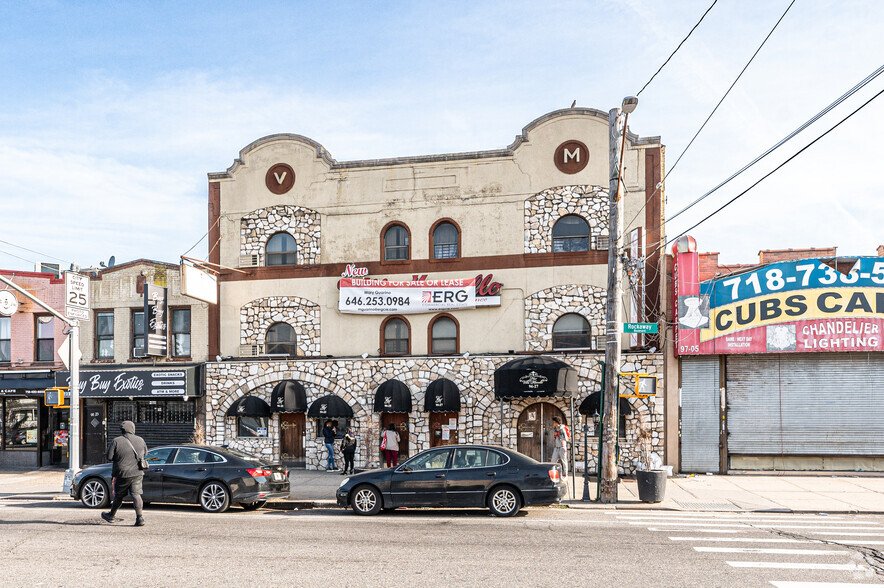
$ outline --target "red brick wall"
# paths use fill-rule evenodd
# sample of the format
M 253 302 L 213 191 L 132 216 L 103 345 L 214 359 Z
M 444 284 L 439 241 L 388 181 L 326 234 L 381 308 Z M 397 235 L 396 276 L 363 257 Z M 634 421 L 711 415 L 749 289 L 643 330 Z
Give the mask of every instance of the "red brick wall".
M 813 248 L 791 249 L 763 250 L 759 251 L 759 264 L 773 263 L 790 260 L 794 260 L 819 257 L 832 257 L 836 256 L 836 247 L 828 248 Z
M 18 368 L 27 367 L 34 362 L 35 354 L 36 315 L 48 313 L 41 307 L 18 292 L 13 292 L 19 301 L 19 309 L 11 318 L 11 367 Z M 14 272 L 0 269 L 0 273 L 60 313 L 64 313 L 64 279 L 55 279 L 51 274 L 31 272 Z M 58 348 L 64 339 L 64 323 L 54 317 L 55 358 L 54 363 L 60 363 Z M 18 363 L 19 358 L 23 363 Z
M 712 252 L 702 253 L 699 253 L 699 278 L 701 282 L 715 277 L 719 270 L 718 260 L 719 254 L 718 252 Z

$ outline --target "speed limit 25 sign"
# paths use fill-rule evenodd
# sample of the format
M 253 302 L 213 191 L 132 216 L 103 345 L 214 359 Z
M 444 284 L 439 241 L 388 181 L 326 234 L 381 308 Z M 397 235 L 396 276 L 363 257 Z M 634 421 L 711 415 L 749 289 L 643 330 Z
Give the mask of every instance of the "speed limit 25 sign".
M 89 320 L 90 316 L 90 294 L 89 280 L 88 276 L 69 271 L 65 273 L 65 314 L 68 318 L 82 320 Z

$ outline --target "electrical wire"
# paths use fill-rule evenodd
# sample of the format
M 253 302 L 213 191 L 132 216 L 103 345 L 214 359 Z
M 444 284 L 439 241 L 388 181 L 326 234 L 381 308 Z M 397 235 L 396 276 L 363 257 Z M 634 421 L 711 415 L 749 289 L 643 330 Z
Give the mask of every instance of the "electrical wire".
M 709 219 L 747 193 L 774 173 L 783 167 L 852 117 L 882 94 L 884 94 L 884 88 L 877 93 L 841 120 L 811 142 L 753 183 L 747 188 L 735 196 L 720 207 L 687 229 L 683 231 L 674 237 L 666 241 L 649 255 L 652 255 L 664 248 L 670 243 L 684 235 Z
M 72 262 L 46 254 L 0 239 L 0 243 L 10 245 L 18 249 L 21 249 L 40 256 L 46 258 L 52 259 L 66 264 L 70 264 Z M 8 255 L 12 255 L 13 257 L 17 257 L 17 256 L 7 253 Z M 19 257 L 19 259 L 25 259 L 23 258 Z M 29 259 L 24 261 L 30 261 Z
M 706 16 L 716 4 L 718 0 L 713 0 L 712 4 L 709 6 L 694 26 L 690 30 L 670 55 L 639 91 L 636 95 L 637 98 L 662 70 L 701 23 Z
M 632 224 L 645 208 L 650 201 L 664 184 L 666 179 L 674 170 L 707 124 L 745 72 L 794 4 L 797 0 L 792 0 L 786 9 L 766 36 L 724 94 L 685 147 L 677 158 L 675 162 L 664 175 L 663 179 L 659 182 L 654 191 L 632 220 L 626 225 L 631 227 Z
M 0 253 L 14 257 L 20 260 L 22 260 L 31 263 L 36 263 L 34 260 L 25 258 L 15 254 L 9 252 L 4 250 L 0 250 Z

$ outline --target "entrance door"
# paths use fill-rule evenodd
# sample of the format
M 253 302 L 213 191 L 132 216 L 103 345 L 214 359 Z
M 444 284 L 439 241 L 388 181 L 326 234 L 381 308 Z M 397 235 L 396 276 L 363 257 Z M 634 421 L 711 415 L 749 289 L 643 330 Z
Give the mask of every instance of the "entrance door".
M 284 464 L 296 467 L 305 467 L 305 426 L 306 418 L 304 413 L 279 413 L 280 425 L 280 459 Z
M 430 412 L 430 446 L 432 447 L 458 444 L 457 420 L 458 416 L 458 412 Z M 448 427 L 453 420 L 455 427 L 449 430 L 448 440 L 443 433 L 443 425 Z
M 557 415 L 563 424 L 567 424 L 566 420 L 562 411 L 550 403 L 536 403 L 525 408 L 520 415 L 518 421 L 518 435 L 517 450 L 522 453 L 542 462 L 550 461 L 553 449 L 553 425 L 552 418 Z
M 382 431 L 387 430 L 390 424 L 394 425 L 400 436 L 399 448 L 399 462 L 404 461 L 409 455 L 409 447 L 408 438 L 409 434 L 408 427 L 408 413 L 381 413 L 381 423 Z M 381 461 L 383 462 L 384 457 L 381 451 Z M 377 442 L 380 446 L 380 437 Z
M 84 465 L 90 465 L 102 464 L 106 462 L 107 444 L 106 437 L 105 402 L 99 403 L 87 403 L 85 408 L 84 423 Z

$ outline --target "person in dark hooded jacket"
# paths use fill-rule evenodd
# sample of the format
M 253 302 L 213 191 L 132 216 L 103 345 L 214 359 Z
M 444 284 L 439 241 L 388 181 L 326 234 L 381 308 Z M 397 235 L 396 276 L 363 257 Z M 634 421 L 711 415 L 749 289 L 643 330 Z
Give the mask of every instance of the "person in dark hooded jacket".
M 101 517 L 110 524 L 117 520 L 115 515 L 126 495 L 131 495 L 136 514 L 135 526 L 144 526 L 143 511 L 142 488 L 143 472 L 139 466 L 140 461 L 147 455 L 147 446 L 143 439 L 135 434 L 135 424 L 131 421 L 123 421 L 121 425 L 121 436 L 114 438 L 107 453 L 107 459 L 112 462 L 113 492 L 113 500 L 110 512 L 101 513 Z

